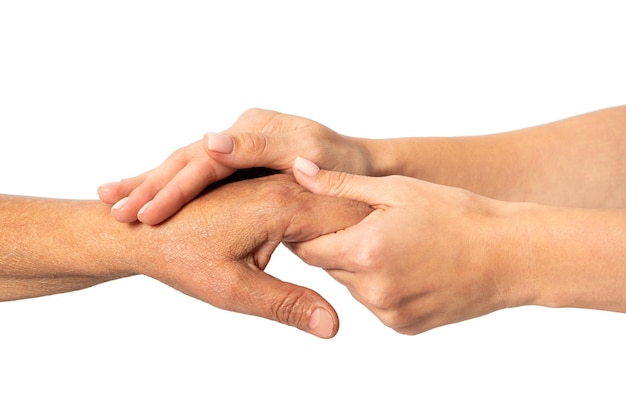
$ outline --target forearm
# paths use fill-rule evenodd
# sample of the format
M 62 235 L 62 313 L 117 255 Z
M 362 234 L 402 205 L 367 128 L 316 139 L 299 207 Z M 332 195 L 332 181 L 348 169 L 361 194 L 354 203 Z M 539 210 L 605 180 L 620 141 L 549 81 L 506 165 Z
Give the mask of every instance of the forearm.
M 494 224 L 490 241 L 485 246 L 490 255 L 494 281 L 504 285 L 503 295 L 507 306 L 536 305 L 552 307 L 574 307 L 626 312 L 626 210 L 605 210 L 562 208 L 528 204 L 515 204 L 516 208 L 500 219 L 499 224 Z
M 122 255 L 127 249 L 129 225 L 121 225 L 111 218 L 108 207 L 100 202 L 35 198 L 12 196 L 0 196 L 0 228 L 2 235 L 0 242 L 0 300 L 19 299 L 76 290 L 132 274 L 129 266 Z
M 438 183 L 464 188 L 483 195 L 502 200 L 515 201 L 527 201 L 564 206 L 585 207 L 626 207 L 626 162 L 626 105 L 582 115 L 548 124 L 510 132 L 481 136 L 450 138 L 411 138 L 380 140 L 355 139 L 364 146 L 371 158 L 374 175 L 400 174 Z

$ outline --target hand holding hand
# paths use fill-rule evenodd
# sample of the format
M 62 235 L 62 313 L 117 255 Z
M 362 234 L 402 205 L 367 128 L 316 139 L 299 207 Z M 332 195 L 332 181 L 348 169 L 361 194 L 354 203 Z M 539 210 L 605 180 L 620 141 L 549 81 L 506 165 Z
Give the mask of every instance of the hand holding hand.
M 370 169 L 369 155 L 357 139 L 351 139 L 309 119 L 260 109 L 252 109 L 243 113 L 233 126 L 221 134 L 209 133 L 202 139 L 176 151 L 158 167 L 139 176 L 101 186 L 98 190 L 101 200 L 109 204 L 115 204 L 111 213 L 117 220 L 123 222 L 132 222 L 136 220 L 153 225 L 161 222 L 173 214 L 202 191 L 207 186 L 232 174 L 236 169 L 262 167 L 289 172 L 296 156 L 302 155 L 327 169 L 338 170 L 367 175 Z
M 398 176 L 373 178 L 320 170 L 308 160 L 297 159 L 294 174 L 298 182 L 314 193 L 357 200 L 372 206 L 375 210 L 359 223 L 344 230 L 302 243 L 293 243 L 288 246 L 307 263 L 324 268 L 332 276 L 347 287 L 353 296 L 368 308 L 385 324 L 400 333 L 415 334 L 446 324 L 484 315 L 507 305 L 504 283 L 496 280 L 490 268 L 488 246 L 497 244 L 491 237 L 498 224 L 499 203 L 463 190 Z

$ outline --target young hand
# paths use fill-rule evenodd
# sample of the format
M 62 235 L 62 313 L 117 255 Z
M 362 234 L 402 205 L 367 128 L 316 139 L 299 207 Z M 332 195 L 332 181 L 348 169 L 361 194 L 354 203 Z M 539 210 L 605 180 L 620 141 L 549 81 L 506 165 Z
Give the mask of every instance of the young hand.
M 98 190 L 99 197 L 106 203 L 113 204 L 112 215 L 120 222 L 132 222 L 136 220 L 153 225 L 161 222 L 172 215 L 209 185 L 230 175 L 237 169 L 263 167 L 289 172 L 297 154 L 304 156 L 326 169 L 343 171 L 366 175 L 370 170 L 370 158 L 362 140 L 351 138 L 341 135 L 318 123 L 304 118 L 261 109 L 252 109 L 243 113 L 232 127 L 220 134 L 208 132 L 203 139 L 177 150 L 158 167 L 136 177 L 100 186 Z
M 374 178 L 336 172 L 321 171 L 309 161 L 297 159 L 293 173 L 299 183 L 315 193 L 342 197 L 364 202 L 372 206 L 375 210 L 358 224 L 341 231 L 306 242 L 289 244 L 290 249 L 307 263 L 324 268 L 329 274 L 347 287 L 353 296 L 375 314 L 384 324 L 403 334 L 416 334 L 438 326 L 480 316 L 504 307 L 509 303 L 505 283 L 494 278 L 489 255 L 489 246 L 499 244 L 493 237 L 498 227 L 499 202 L 476 195 L 464 190 L 430 183 L 407 177 L 395 176 Z

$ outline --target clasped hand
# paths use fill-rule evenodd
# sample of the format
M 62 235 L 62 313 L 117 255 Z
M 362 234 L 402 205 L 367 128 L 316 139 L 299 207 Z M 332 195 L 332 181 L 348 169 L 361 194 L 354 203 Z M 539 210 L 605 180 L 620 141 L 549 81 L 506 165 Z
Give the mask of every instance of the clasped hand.
M 259 315 L 285 321 L 275 313 L 294 310 L 290 308 L 279 309 L 250 289 L 253 285 L 268 285 L 262 297 L 272 293 L 269 286 L 276 284 L 260 273 L 275 246 L 281 239 L 281 231 L 291 231 L 305 226 L 313 227 L 319 238 L 313 239 L 310 231 L 287 245 L 306 262 L 324 268 L 329 274 L 348 287 L 354 297 L 372 311 L 383 323 L 401 333 L 414 334 L 445 324 L 485 314 L 504 306 L 500 292 L 482 271 L 482 253 L 472 240 L 483 228 L 476 223 L 488 219 L 490 200 L 466 191 L 399 176 L 383 178 L 354 177 L 336 172 L 326 172 L 314 177 L 305 175 L 302 166 L 317 174 L 318 167 L 357 174 L 372 175 L 373 158 L 362 140 L 341 135 L 320 124 L 304 118 L 254 108 L 244 113 L 225 134 L 207 134 L 203 139 L 175 152 L 160 166 L 139 176 L 99 187 L 99 195 L 104 202 L 113 203 L 112 215 L 121 222 L 139 221 L 150 224 L 159 223 L 190 201 L 202 188 L 233 173 L 236 169 L 262 166 L 293 173 L 301 184 L 315 193 L 342 197 L 361 202 L 359 214 L 364 214 L 362 207 L 375 207 L 374 211 L 356 226 L 344 228 L 331 217 L 305 215 L 295 210 L 296 217 L 280 215 L 277 210 L 284 210 L 281 204 L 271 204 L 274 209 L 257 216 L 268 203 L 259 190 L 243 209 L 255 211 L 255 216 L 244 215 L 240 207 L 223 208 L 219 215 L 230 219 L 221 235 L 196 245 L 229 245 L 229 250 L 245 256 L 258 237 L 250 235 L 251 225 L 246 223 L 253 217 L 274 237 L 255 252 L 256 263 L 245 263 L 226 270 L 230 279 L 227 290 L 221 280 L 204 283 L 198 278 L 177 281 L 174 285 L 186 292 L 226 309 L 233 309 L 234 302 L 241 311 L 241 293 L 253 294 L 243 309 Z M 337 314 L 316 293 L 300 291 L 284 297 L 313 297 L 332 315 L 329 337 L 337 331 Z M 233 199 L 236 187 L 217 191 L 213 198 Z M 223 266 L 205 260 L 202 269 L 223 271 Z M 308 312 L 294 311 L 296 315 L 311 315 L 311 303 L 305 303 Z M 215 229 L 214 220 L 205 212 L 200 214 Z M 308 207 L 315 215 L 327 211 Z M 287 218 L 301 222 L 289 226 Z M 315 200 L 315 204 L 330 204 L 324 200 Z M 297 159 L 301 169 L 292 167 Z M 294 320 L 303 329 L 303 320 Z M 281 284 L 288 295 L 288 284 Z M 175 264 L 178 257 L 169 256 Z

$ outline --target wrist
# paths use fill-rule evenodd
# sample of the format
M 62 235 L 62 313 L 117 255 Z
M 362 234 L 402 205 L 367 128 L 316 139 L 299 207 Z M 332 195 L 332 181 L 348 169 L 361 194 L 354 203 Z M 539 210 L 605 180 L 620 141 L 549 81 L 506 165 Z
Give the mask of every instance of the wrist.
M 388 146 L 388 141 L 384 140 L 367 139 L 363 138 L 345 137 L 358 148 L 358 152 L 362 157 L 364 164 L 362 172 L 353 172 L 356 174 L 376 177 L 397 174 L 398 169 L 394 169 L 394 161 L 392 153 L 392 149 Z
M 85 273 L 112 279 L 126 277 L 140 273 L 135 260 L 141 258 L 136 254 L 141 246 L 136 238 L 142 225 L 133 223 L 120 223 L 111 216 L 109 206 L 96 201 L 87 203 L 92 206 L 92 216 L 88 216 L 85 221 L 90 221 L 91 225 L 83 224 L 78 227 L 90 230 L 89 234 L 85 236 L 83 243 L 84 259 L 91 260 L 83 264 L 87 269 Z
M 489 226 L 483 228 L 482 245 L 484 256 L 482 261 L 485 277 L 493 282 L 495 287 L 496 301 L 500 308 L 517 307 L 527 305 L 541 305 L 544 297 L 538 281 L 537 271 L 536 242 L 533 235 L 533 225 L 532 221 L 533 213 L 537 209 L 536 205 L 527 203 L 513 203 L 494 200 L 489 200 L 492 204 L 491 214 Z
M 159 271 L 159 265 L 161 258 L 161 245 L 159 243 L 159 232 L 161 225 L 153 226 L 137 222 L 131 223 L 120 223 L 114 220 L 115 224 L 112 225 L 109 249 L 111 253 L 110 255 L 117 273 L 121 276 L 143 275 L 150 276 L 154 276 L 155 271 Z

